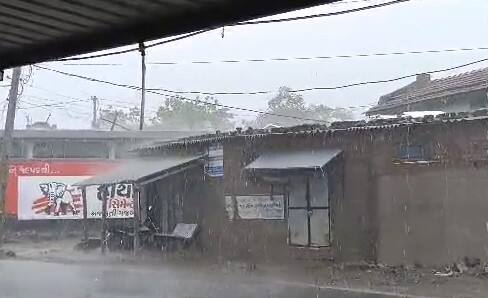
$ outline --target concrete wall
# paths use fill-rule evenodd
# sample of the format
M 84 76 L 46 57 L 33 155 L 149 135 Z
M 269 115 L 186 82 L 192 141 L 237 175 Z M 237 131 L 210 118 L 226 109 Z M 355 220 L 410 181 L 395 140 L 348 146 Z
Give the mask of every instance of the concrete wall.
M 399 169 L 398 174 L 379 177 L 377 182 L 379 207 L 379 220 L 378 262 L 392 264 L 444 264 L 458 260 L 466 256 L 487 260 L 488 252 L 488 184 L 488 169 L 471 169 L 462 167 L 437 165 L 420 168 L 413 168 L 409 166 Z
M 430 165 L 398 163 L 386 160 L 393 155 L 392 148 L 384 147 L 378 153 L 386 157 L 374 159 L 373 164 L 375 172 L 373 183 L 376 187 L 378 236 L 377 241 L 377 262 L 392 264 L 411 264 L 438 265 L 454 262 L 463 257 L 477 257 L 483 260 L 488 260 L 488 213 L 488 186 L 487 140 L 486 136 L 488 131 L 486 121 L 472 121 L 447 124 L 428 125 L 428 128 L 402 129 L 395 129 L 394 142 L 404 142 L 408 138 L 409 142 L 416 144 L 423 144 L 432 148 L 432 159 L 436 161 Z

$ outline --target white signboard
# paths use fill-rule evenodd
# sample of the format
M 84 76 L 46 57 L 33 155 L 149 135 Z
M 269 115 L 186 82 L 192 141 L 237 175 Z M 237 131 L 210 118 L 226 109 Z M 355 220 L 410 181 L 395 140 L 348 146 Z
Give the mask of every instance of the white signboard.
M 220 144 L 214 144 L 209 147 L 208 152 L 208 159 L 205 167 L 205 171 L 209 177 L 221 177 L 224 175 L 223 158 L 223 146 Z
M 236 196 L 237 212 L 238 218 L 245 219 L 284 219 L 284 195 L 249 195 L 247 196 Z M 226 197 L 226 201 L 227 205 L 232 203 L 231 197 Z M 231 205 L 226 208 L 229 215 L 230 215 Z
M 72 185 L 77 182 L 90 178 L 90 176 L 18 176 L 18 218 L 22 220 L 45 219 L 79 219 L 83 218 L 83 206 L 81 193 L 81 189 Z M 128 218 L 133 217 L 133 192 L 132 185 L 128 184 L 119 184 L 107 187 L 91 186 L 87 187 L 86 193 L 87 201 L 87 214 L 88 218 L 101 218 L 102 212 L 102 205 L 101 201 L 104 194 L 107 198 L 107 218 Z

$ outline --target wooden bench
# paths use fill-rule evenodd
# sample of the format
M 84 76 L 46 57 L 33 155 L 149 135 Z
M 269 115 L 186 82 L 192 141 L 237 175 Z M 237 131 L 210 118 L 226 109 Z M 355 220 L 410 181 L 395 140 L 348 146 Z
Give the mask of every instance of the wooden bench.
M 197 235 L 199 231 L 198 224 L 192 224 L 178 223 L 174 229 L 171 233 L 154 233 L 153 238 L 154 242 L 160 244 L 162 250 L 167 250 L 175 247 L 170 247 L 172 243 L 179 244 L 184 248 L 188 247 L 193 241 Z

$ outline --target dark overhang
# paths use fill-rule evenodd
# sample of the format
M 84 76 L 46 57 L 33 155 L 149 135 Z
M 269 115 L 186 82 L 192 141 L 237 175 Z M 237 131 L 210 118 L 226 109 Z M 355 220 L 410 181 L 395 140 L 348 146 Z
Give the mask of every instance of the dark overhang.
M 185 33 L 208 28 L 212 28 L 236 22 L 337 1 L 338 0 L 287 0 L 273 1 L 251 0 L 0 0 L 0 70 L 16 66 L 36 63 L 63 57 L 81 54 Z

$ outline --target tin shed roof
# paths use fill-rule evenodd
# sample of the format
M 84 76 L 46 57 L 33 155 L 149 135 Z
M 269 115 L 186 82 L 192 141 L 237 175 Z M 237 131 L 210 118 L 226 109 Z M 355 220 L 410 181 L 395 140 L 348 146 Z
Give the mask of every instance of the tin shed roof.
M 480 90 L 488 90 L 488 68 L 483 68 L 447 77 L 434 80 L 430 80 L 430 76 L 426 76 L 428 79 L 420 84 L 417 82 L 412 83 L 389 94 L 383 95 L 380 99 L 379 103 L 366 112 L 369 115 L 381 113 L 382 111 L 397 107 L 430 100 L 438 99 Z
M 78 186 L 101 185 L 106 184 L 129 183 L 148 183 L 172 174 L 179 172 L 187 167 L 192 165 L 202 157 L 200 156 L 162 156 L 158 158 L 131 160 L 127 161 L 119 167 L 106 173 L 92 177 L 74 184 L 74 185 Z
M 53 59 L 137 43 L 143 41 L 166 37 L 209 28 L 213 28 L 241 21 L 337 1 L 339 0 L 291 0 L 271 1 L 249 0 L 97 0 L 0 0 L 0 70 L 16 66 L 36 63 Z
M 341 149 L 317 149 L 315 150 L 290 151 L 268 152 L 261 155 L 255 160 L 245 167 L 246 170 L 298 170 L 319 169 L 323 167 L 341 153 Z

